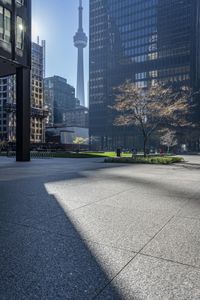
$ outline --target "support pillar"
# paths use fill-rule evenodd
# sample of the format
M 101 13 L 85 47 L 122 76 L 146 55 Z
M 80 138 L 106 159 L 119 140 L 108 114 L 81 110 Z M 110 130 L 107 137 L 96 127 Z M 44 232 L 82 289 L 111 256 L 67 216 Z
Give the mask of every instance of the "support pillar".
M 21 67 L 17 69 L 16 74 L 16 161 L 30 161 L 30 69 L 22 67 Z

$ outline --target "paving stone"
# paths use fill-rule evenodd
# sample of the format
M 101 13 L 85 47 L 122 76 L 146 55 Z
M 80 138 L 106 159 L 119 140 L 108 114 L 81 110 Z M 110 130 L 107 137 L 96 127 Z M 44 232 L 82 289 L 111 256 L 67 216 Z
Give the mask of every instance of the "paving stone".
M 54 184 L 51 184 L 51 187 L 48 185 L 47 189 L 49 193 L 53 193 L 59 204 L 63 209 L 67 211 L 69 210 L 76 209 L 83 206 L 112 196 L 119 192 L 119 190 L 112 189 L 107 187 L 103 188 L 102 188 L 101 184 L 101 180 L 99 184 L 95 181 L 91 181 L 90 183 L 73 186 L 68 186 L 66 189 L 66 186 L 61 186 L 55 187 Z
M 83 242 L 78 232 L 73 232 L 72 237 L 60 237 L 40 231 L 20 226 L 8 225 L 13 228 L 6 229 L 7 227 L 1 223 L 0 240 L 0 264 L 1 268 L 0 277 L 0 299 L 91 299 L 101 289 L 133 258 L 135 254 L 95 244 L 87 244 Z M 3 226 L 6 227 L 4 231 Z
M 185 199 L 178 197 L 174 197 L 163 195 L 157 194 L 152 189 L 150 193 L 145 190 L 142 193 L 139 189 L 131 190 L 123 192 L 113 197 L 111 197 L 100 202 L 103 206 L 105 204 L 115 207 L 122 208 L 126 208 L 134 214 L 140 213 L 141 211 L 146 212 L 155 212 L 169 214 L 167 215 L 171 216 L 179 212 L 180 208 L 184 206 L 188 201 Z
M 52 217 L 63 213 L 63 210 L 60 206 L 56 199 L 53 195 L 49 195 L 44 188 L 41 183 L 37 182 L 31 184 L 33 188 L 37 185 L 37 192 L 31 194 L 30 189 L 30 182 L 29 185 L 29 190 L 30 194 L 23 189 L 23 182 L 17 182 L 18 187 L 15 188 L 13 185 L 7 184 L 3 189 L 1 183 L 0 186 L 1 191 L 0 206 L 0 220 L 5 221 L 12 221 L 13 223 L 30 225 L 32 220 L 36 223 L 40 220 L 47 217 Z M 27 221 L 30 220 L 30 222 Z
M 179 214 L 179 216 L 187 217 L 192 218 L 196 218 L 200 220 L 200 192 L 198 195 L 198 199 L 190 200 L 181 210 Z
M 111 205 L 102 205 L 101 202 L 88 206 L 84 207 L 74 211 L 69 212 L 68 214 L 71 220 L 81 233 L 84 238 L 92 241 L 102 243 L 123 249 L 134 251 L 139 251 L 160 229 L 170 218 L 169 214 L 152 211 L 134 211 L 128 208 L 115 207 Z
M 172 260 L 178 262 L 195 266 L 200 268 L 200 220 L 196 219 L 182 218 L 177 217 L 170 222 L 142 251 L 143 253 L 158 257 Z
M 108 283 L 116 276 L 102 299 L 148 299 L 152 300 L 163 299 L 200 299 L 199 292 L 199 229 L 198 203 L 200 188 L 200 172 L 192 167 L 187 169 L 182 165 L 165 166 L 104 164 L 101 159 L 55 159 L 33 160 L 29 163 L 16 163 L 13 159 L 0 158 L 0 299 L 6 300 L 15 299 L 92 299 L 105 288 Z M 134 258 L 137 252 L 152 239 L 149 245 L 150 255 L 160 256 L 160 259 L 140 255 Z M 165 227 L 159 235 L 152 238 L 177 212 L 179 216 Z M 194 266 L 191 267 L 163 260 L 165 258 L 179 261 Z M 200 158 L 195 156 L 195 161 Z
M 165 300 L 200 300 L 200 270 L 175 263 L 165 261 L 150 257 L 139 255 L 131 261 L 128 265 L 114 280 L 97 298 L 99 300 L 106 300 L 110 299 L 117 300 Z M 115 298 L 116 289 L 119 295 Z

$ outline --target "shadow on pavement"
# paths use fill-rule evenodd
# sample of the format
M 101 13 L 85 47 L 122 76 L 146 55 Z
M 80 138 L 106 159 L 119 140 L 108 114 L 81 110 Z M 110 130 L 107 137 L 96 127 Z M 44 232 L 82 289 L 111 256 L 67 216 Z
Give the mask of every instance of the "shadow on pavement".
M 119 287 L 112 284 L 112 280 L 133 258 L 136 254 L 103 245 L 103 240 L 101 245 L 86 240 L 78 222 L 74 221 L 68 209 L 64 209 L 59 203 L 56 193 L 47 191 L 46 185 L 53 184 L 59 192 L 61 182 L 66 185 L 64 189 L 66 201 L 71 201 L 69 192 L 70 188 L 75 189 L 79 186 L 86 184 L 88 188 L 94 176 L 98 182 L 98 174 L 103 169 L 115 169 L 123 166 L 96 163 L 92 164 L 81 161 L 75 166 L 72 159 L 66 166 L 62 160 L 55 160 L 52 164 L 50 160 L 43 162 L 36 161 L 26 164 L 18 164 L 13 161 L 7 162 L 0 166 L 0 299 L 6 300 L 15 299 L 99 299 L 125 299 Z M 186 193 L 181 186 L 172 186 L 168 183 L 155 181 L 149 177 L 145 179 L 132 172 L 122 172 L 120 176 L 115 172 L 105 172 L 103 179 L 110 185 L 112 179 L 112 185 L 119 182 L 130 189 L 131 185 L 140 186 L 142 191 L 146 189 L 153 193 L 157 191 L 167 196 L 195 201 L 193 192 L 188 189 Z M 102 298 L 101 292 L 109 285 L 109 298 Z
M 49 195 L 44 186 L 46 182 L 50 182 L 51 175 L 46 178 L 39 174 L 36 176 L 32 176 L 30 167 L 30 177 L 27 172 L 26 178 L 17 178 L 17 170 L 14 177 L 10 174 L 12 180 L 0 181 L 0 290 L 0 299 L 95 299 L 102 290 L 108 285 L 111 280 L 131 258 L 127 253 L 127 259 L 120 250 L 105 247 L 101 248 L 96 244 L 88 243 L 83 240 L 76 227 L 67 215 L 59 205 L 57 200 L 53 195 Z M 72 180 L 79 177 L 78 173 L 69 178 L 62 172 L 54 177 L 58 180 Z M 56 218 L 59 220 L 57 225 L 60 230 L 60 234 L 54 232 L 52 227 L 51 220 Z M 112 287 L 112 299 L 123 299 L 114 287 Z M 41 228 L 45 223 L 45 229 Z M 2 172 L 0 178 L 2 178 Z

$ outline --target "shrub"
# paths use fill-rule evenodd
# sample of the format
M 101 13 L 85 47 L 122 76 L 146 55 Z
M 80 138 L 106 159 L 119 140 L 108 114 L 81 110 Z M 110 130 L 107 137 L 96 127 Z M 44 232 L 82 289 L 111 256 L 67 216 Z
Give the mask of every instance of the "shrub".
M 110 158 L 106 158 L 104 161 L 107 163 L 134 163 L 153 164 L 167 164 L 178 163 L 184 161 L 183 158 L 179 157 L 173 157 L 167 156 L 162 157 L 158 156 L 150 157 L 152 156 L 147 157 L 139 156 L 135 156 L 131 158 L 122 157 L 120 158 L 113 158 L 115 157 Z

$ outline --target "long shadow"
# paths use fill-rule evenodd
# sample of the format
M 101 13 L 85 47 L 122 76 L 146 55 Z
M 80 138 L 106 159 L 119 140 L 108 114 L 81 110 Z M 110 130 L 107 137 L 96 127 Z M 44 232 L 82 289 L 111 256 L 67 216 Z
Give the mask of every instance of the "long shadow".
M 56 160 L 51 163 L 49 160 L 44 162 L 37 161 L 32 164 L 20 164 L 20 168 L 14 162 L 0 168 L 0 299 L 125 299 L 122 293 L 111 281 L 130 260 L 134 257 L 133 253 L 126 252 L 90 242 L 86 242 L 76 223 L 71 218 L 70 213 L 64 211 L 55 195 L 48 193 L 45 186 L 52 183 L 55 185 L 62 181 L 66 183 L 66 199 L 70 201 L 70 196 L 67 195 L 68 187 L 79 185 L 83 181 L 88 183 L 93 175 L 98 178 L 98 172 L 106 168 L 118 168 L 123 166 L 96 163 L 88 165 L 80 162 L 78 167 L 72 164 L 68 167 Z M 162 191 L 162 194 L 175 196 L 179 198 L 193 198 L 195 194 L 188 192 L 187 194 L 180 189 L 161 183 L 155 182 L 151 179 L 139 178 L 133 174 L 120 176 L 114 173 L 105 175 L 105 180 L 138 185 L 149 187 L 153 191 Z M 109 297 L 101 298 L 101 293 L 109 284 Z M 4 178 L 4 170 L 7 178 Z
M 164 182 L 156 182 L 150 179 L 142 178 L 138 178 L 137 175 L 129 176 L 123 175 L 123 176 L 112 174 L 112 176 L 107 176 L 106 179 L 107 181 L 112 180 L 117 180 L 121 182 L 132 184 L 143 187 L 145 192 L 145 188 L 149 188 L 151 192 L 155 192 L 156 191 L 160 193 L 162 193 L 162 195 L 170 197 L 174 197 L 182 199 L 195 200 L 200 200 L 200 191 L 194 195 L 194 191 L 190 190 L 185 191 L 183 190 L 183 186 L 178 187 L 177 185 L 173 186 L 168 183 Z
M 66 176 L 63 170 L 49 176 L 40 174 L 36 177 L 31 174 L 26 173 L 26 178 L 17 179 L 17 168 L 13 179 L 12 174 L 12 170 L 10 170 L 11 180 L 0 181 L 0 299 L 92 299 L 96 299 L 103 289 L 108 285 L 111 280 L 132 258 L 134 254 L 124 253 L 120 250 L 100 246 L 96 244 L 84 242 L 80 234 L 70 219 L 60 206 L 57 200 L 53 195 L 49 195 L 46 190 L 44 185 L 48 182 L 55 180 L 71 180 L 83 177 L 78 172 L 73 178 Z M 113 285 L 109 299 L 124 299 Z M 115 263 L 109 263 L 109 257 L 114 257 Z M 55 232 L 53 226 L 57 226 L 58 230 L 61 234 Z M 12 166 L 16 166 L 14 162 Z M 0 176 L 2 179 L 2 171 Z

